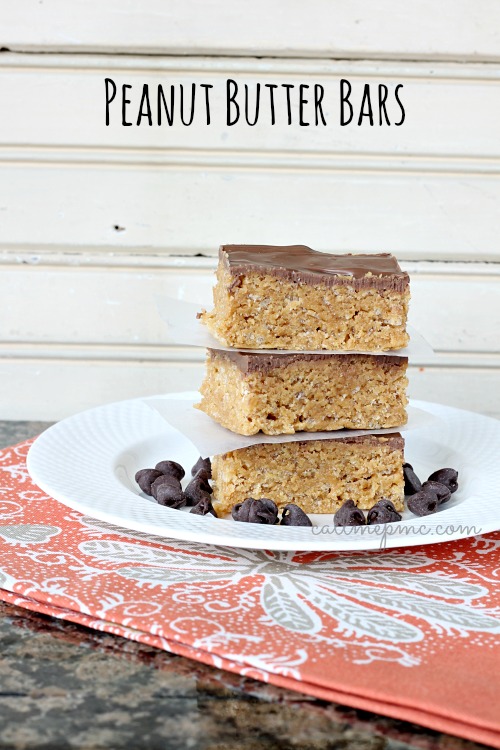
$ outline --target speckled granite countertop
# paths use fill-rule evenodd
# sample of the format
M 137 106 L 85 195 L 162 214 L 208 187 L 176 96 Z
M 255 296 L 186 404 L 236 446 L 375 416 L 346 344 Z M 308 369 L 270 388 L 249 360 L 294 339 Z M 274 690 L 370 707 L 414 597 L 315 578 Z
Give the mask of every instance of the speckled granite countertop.
M 146 748 L 168 750 L 195 748 L 206 750 L 324 750 L 338 748 L 345 750 L 471 750 L 484 747 L 407 723 L 356 710 L 264 684 L 121 638 L 0 603 L 0 750 L 32 748 L 38 750 L 90 750 Z M 0 422 L 0 448 L 19 442 L 42 431 L 48 425 L 40 422 Z

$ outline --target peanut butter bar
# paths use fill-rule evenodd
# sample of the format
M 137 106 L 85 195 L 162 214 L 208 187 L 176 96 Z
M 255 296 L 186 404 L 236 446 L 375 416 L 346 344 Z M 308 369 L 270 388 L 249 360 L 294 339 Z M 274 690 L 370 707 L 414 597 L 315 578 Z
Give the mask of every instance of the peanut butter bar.
M 306 246 L 225 245 L 220 248 L 217 281 L 214 291 L 214 308 L 212 312 L 204 311 L 198 315 L 214 336 L 226 346 L 254 349 L 332 350 L 385 351 L 405 347 L 410 339 L 405 331 L 409 298 L 409 275 L 401 270 L 395 258 L 389 254 L 355 255 L 336 255 L 317 252 Z
M 252 435 L 261 431 L 268 435 L 291 434 L 301 431 L 325 431 L 345 428 L 358 429 L 375 429 L 397 427 L 406 423 L 407 358 L 379 355 L 329 354 L 256 354 L 208 349 L 206 377 L 201 387 L 202 400 L 198 407 L 224 427 L 243 435 Z
M 302 441 L 272 444 L 258 444 L 213 457 L 212 464 L 214 484 L 214 507 L 219 515 L 229 512 L 233 506 L 249 497 L 256 499 L 266 498 L 272 500 L 281 508 L 290 503 L 295 503 L 306 513 L 335 513 L 347 499 L 352 499 L 359 509 L 368 510 L 382 498 L 390 500 L 399 512 L 403 509 L 404 493 L 403 462 L 404 441 L 399 433 L 383 435 L 367 435 L 359 437 L 343 437 L 338 439 Z

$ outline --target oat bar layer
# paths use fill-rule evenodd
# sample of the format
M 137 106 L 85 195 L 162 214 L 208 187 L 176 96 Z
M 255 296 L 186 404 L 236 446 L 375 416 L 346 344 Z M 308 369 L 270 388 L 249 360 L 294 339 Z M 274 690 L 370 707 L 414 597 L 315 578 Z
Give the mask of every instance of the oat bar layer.
M 304 246 L 275 247 L 261 246 L 223 246 L 220 251 L 216 285 L 213 290 L 214 307 L 212 312 L 202 312 L 199 316 L 214 336 L 226 346 L 254 349 L 341 350 L 383 351 L 398 349 L 407 345 L 409 339 L 406 329 L 407 314 L 410 295 L 408 275 L 402 271 L 392 255 L 333 255 L 318 253 Z
M 244 501 L 247 497 L 272 499 L 280 508 L 291 502 L 297 504 L 307 513 L 334 513 L 347 499 L 352 499 L 360 509 L 371 509 L 382 497 L 391 500 L 398 511 L 402 511 L 404 498 L 403 457 L 404 441 L 400 434 L 396 433 L 381 436 L 369 435 L 358 437 L 254 445 L 214 457 L 212 461 L 212 470 L 214 482 L 214 508 L 220 513 L 229 512 L 234 504 Z
M 243 435 L 253 435 L 260 431 L 269 435 L 290 434 L 301 431 L 325 431 L 345 428 L 358 429 L 376 429 L 397 427 L 406 424 L 407 359 L 402 357 L 346 354 L 304 354 L 274 355 L 208 350 L 206 375 L 201 388 L 202 400 L 198 407 L 224 427 Z

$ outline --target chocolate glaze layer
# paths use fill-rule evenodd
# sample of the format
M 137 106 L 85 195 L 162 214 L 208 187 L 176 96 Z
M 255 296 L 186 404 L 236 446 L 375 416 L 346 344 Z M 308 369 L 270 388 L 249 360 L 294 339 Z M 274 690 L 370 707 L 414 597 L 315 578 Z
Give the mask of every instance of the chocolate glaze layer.
M 345 444 L 357 444 L 376 445 L 378 442 L 388 446 L 390 450 L 395 450 L 403 452 L 405 443 L 404 439 L 400 433 L 389 433 L 377 435 L 370 434 L 351 437 L 347 434 L 344 436 L 334 438 Z M 308 442 L 315 442 L 313 441 L 300 441 L 300 445 L 307 445 Z M 316 441 L 318 442 L 329 442 L 329 438 Z M 349 429 L 344 431 L 348 433 Z M 268 444 L 271 446 L 274 444 Z
M 249 272 L 266 274 L 292 281 L 313 284 L 323 283 L 329 286 L 338 285 L 350 285 L 357 289 L 364 288 L 391 289 L 403 292 L 409 285 L 409 275 L 402 271 L 395 257 L 389 253 L 373 254 L 349 254 L 337 255 L 316 251 L 304 245 L 278 246 L 254 245 L 222 245 L 220 249 L 220 259 L 235 278 L 232 287 L 238 287 L 238 277 L 244 276 Z
M 337 441 L 346 444 L 362 444 L 374 446 L 380 443 L 386 446 L 391 450 L 400 452 L 404 454 L 405 441 L 401 434 L 396 432 L 376 435 L 369 434 L 358 436 L 349 436 L 350 429 L 336 431 L 336 437 L 307 441 L 291 441 L 282 444 L 288 446 L 294 444 L 301 447 L 310 447 L 312 443 L 318 442 L 319 443 Z M 237 451 L 241 451 L 259 449 L 263 447 L 267 448 L 271 451 L 280 444 L 272 443 L 263 444 L 253 444 L 244 448 L 240 448 L 222 455 L 229 455 Z M 339 433 L 342 433 L 342 437 L 338 437 Z
M 237 350 L 231 351 L 208 349 L 209 355 L 212 359 L 225 359 L 234 363 L 243 374 L 258 372 L 266 373 L 276 368 L 285 367 L 298 361 L 337 361 L 339 367 L 347 367 L 353 362 L 361 358 L 376 359 L 378 365 L 383 365 L 407 367 L 408 359 L 404 357 L 385 355 L 333 354 L 327 353 L 323 354 L 305 353 L 277 354 L 246 353 Z

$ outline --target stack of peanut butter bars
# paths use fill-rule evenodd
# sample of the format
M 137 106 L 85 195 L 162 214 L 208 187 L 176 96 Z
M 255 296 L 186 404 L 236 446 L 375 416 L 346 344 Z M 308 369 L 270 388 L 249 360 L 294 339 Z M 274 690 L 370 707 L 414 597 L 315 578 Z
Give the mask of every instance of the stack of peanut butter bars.
M 272 499 L 280 509 L 293 502 L 307 513 L 335 513 L 348 498 L 365 511 L 384 498 L 391 500 L 398 511 L 404 509 L 403 438 L 396 430 L 407 422 L 407 358 L 394 353 L 408 345 L 406 326 L 409 300 L 409 278 L 391 254 L 337 255 L 317 252 L 303 245 L 285 246 L 224 245 L 220 249 L 213 311 L 200 313 L 201 320 L 225 349 L 209 349 L 200 409 L 221 425 L 239 435 L 284 435 L 331 431 L 337 438 L 256 444 L 213 457 L 214 507 L 220 516 L 248 497 Z M 394 433 L 351 436 L 349 430 L 375 430 L 394 427 Z

